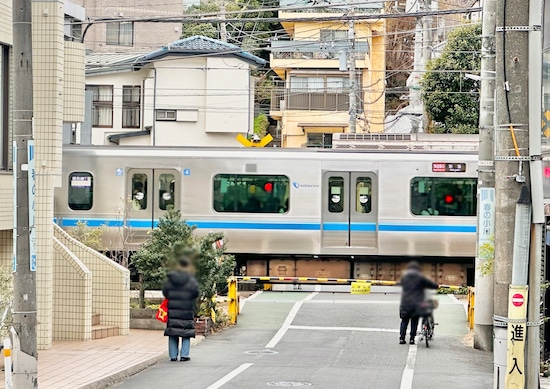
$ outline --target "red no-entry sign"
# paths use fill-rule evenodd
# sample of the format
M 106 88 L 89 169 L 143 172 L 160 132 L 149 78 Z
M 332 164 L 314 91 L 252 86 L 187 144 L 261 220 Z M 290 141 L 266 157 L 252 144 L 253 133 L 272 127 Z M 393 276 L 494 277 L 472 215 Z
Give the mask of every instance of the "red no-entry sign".
M 517 293 L 512 296 L 512 304 L 517 307 L 518 307 L 522 306 L 524 302 L 524 298 L 522 294 Z

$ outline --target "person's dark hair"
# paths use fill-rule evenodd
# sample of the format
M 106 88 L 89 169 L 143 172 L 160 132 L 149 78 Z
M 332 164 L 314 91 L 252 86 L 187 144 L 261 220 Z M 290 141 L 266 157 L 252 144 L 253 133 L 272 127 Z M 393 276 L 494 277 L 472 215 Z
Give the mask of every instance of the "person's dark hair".
M 415 270 L 420 271 L 421 269 L 420 265 L 419 263 L 415 261 L 412 261 L 408 263 L 406 267 L 407 270 Z
M 182 257 L 179 257 L 177 261 L 178 261 L 178 265 L 182 267 L 187 267 L 191 264 L 190 263 L 189 259 L 185 256 L 180 256 Z

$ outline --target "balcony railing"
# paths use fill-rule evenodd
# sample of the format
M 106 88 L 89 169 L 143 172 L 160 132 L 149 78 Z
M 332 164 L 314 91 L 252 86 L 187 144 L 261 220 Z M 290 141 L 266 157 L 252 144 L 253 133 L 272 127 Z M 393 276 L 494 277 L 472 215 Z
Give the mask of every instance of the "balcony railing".
M 349 111 L 349 91 L 340 90 L 342 92 L 326 91 L 321 92 L 293 91 L 287 89 L 272 90 L 271 99 L 271 111 L 298 110 L 325 111 Z
M 272 41 L 270 49 L 274 59 L 299 59 L 303 60 L 316 59 L 340 59 L 340 53 L 345 53 L 348 49 L 349 44 L 346 40 L 330 42 L 307 40 L 280 40 L 276 41 Z M 365 54 L 369 52 L 369 45 L 367 41 L 356 41 L 355 45 L 356 59 L 361 60 L 365 59 Z

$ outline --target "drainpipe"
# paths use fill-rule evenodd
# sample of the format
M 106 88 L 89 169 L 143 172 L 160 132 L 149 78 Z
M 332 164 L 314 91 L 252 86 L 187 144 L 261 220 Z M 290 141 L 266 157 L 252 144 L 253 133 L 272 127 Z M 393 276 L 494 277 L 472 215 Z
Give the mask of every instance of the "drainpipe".
M 153 137 L 152 135 L 153 146 L 156 146 L 156 103 L 157 83 L 157 70 L 154 66 L 153 68 L 154 74 L 154 84 L 153 105 L 153 114 L 152 131 Z

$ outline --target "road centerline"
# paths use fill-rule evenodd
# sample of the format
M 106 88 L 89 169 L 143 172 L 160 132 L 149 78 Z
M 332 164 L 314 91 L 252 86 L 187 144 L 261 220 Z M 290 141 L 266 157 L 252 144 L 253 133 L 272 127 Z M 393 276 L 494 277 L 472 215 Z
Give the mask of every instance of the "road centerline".
M 417 345 L 410 345 L 408 353 L 407 358 L 406 364 L 403 372 L 401 382 L 400 389 L 412 389 L 413 378 L 414 374 L 414 368 L 416 359 L 417 349 Z
M 304 302 L 309 301 L 315 297 L 320 292 L 312 292 L 305 298 L 295 303 L 287 316 L 284 322 L 280 328 L 271 340 L 266 344 L 265 348 L 274 348 L 286 333 L 290 327 L 293 321 Z

